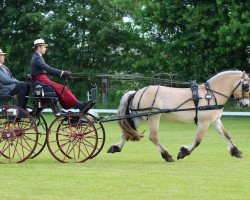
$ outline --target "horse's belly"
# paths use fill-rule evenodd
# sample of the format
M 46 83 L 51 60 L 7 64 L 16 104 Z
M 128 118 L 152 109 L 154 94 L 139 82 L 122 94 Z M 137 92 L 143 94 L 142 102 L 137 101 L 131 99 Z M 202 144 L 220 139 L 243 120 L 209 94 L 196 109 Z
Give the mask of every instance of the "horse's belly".
M 181 111 L 179 112 L 164 113 L 163 116 L 163 117 L 168 119 L 169 120 L 186 123 L 193 123 L 195 122 L 194 119 L 196 115 L 195 116 L 195 111 Z M 198 119 L 198 121 L 205 121 L 211 123 L 212 123 L 216 120 L 221 117 L 222 113 L 222 110 L 208 110 L 204 111 L 198 111 L 197 117 Z
M 174 121 L 188 123 L 194 123 L 194 120 L 195 114 L 194 114 L 189 111 L 182 111 L 180 112 L 176 112 L 166 113 L 162 115 L 164 118 L 169 120 Z

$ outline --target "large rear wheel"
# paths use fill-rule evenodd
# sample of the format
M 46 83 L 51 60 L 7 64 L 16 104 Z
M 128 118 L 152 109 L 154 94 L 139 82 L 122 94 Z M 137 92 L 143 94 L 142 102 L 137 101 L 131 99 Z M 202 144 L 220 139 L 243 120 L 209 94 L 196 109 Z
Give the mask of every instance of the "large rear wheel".
M 34 120 L 30 114 L 25 110 L 19 107 L 15 106 L 2 106 L 0 109 L 0 163 L 20 163 L 24 161 L 30 157 L 34 151 L 36 147 L 38 140 L 38 133 L 36 125 Z

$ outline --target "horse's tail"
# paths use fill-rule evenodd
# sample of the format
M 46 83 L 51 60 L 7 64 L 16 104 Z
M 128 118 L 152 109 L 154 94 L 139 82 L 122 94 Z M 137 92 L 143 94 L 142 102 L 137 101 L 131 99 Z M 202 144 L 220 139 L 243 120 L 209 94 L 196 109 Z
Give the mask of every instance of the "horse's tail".
M 137 130 L 136 127 L 132 118 L 127 118 L 129 119 L 122 119 L 118 121 L 119 125 L 122 130 L 123 136 L 126 140 L 139 141 L 143 135 L 144 134 L 140 134 Z M 126 93 L 125 93 L 122 98 L 120 102 L 120 105 L 118 109 L 118 116 L 124 116 L 129 114 L 129 107 L 130 103 L 134 96 L 136 92 L 137 91 L 130 91 Z

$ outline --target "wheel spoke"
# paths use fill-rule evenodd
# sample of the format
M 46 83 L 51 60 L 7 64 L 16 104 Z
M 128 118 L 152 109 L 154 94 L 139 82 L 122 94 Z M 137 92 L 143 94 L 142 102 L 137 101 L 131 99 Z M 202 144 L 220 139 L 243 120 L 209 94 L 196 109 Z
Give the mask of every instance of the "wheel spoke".
M 63 161 L 64 160 L 65 162 L 66 156 L 67 155 L 69 154 L 67 153 L 71 144 L 71 143 L 70 141 L 66 152 L 64 155 Z
M 64 114 L 54 120 L 51 124 L 48 133 L 48 148 L 51 153 L 58 161 L 63 162 L 73 162 L 78 163 L 83 162 L 89 159 L 94 152 L 98 142 L 96 129 L 93 124 L 86 118 L 80 114 L 72 113 L 70 114 Z M 81 121 L 86 121 L 86 123 L 82 125 Z M 75 121 L 73 124 L 73 119 Z M 85 140 L 82 139 L 85 138 Z

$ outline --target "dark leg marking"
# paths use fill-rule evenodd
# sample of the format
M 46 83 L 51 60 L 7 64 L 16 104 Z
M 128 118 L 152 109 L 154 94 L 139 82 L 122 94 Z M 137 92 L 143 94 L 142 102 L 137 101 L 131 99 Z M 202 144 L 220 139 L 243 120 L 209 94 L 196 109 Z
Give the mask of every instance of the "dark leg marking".
M 195 143 L 196 141 L 195 146 L 196 147 L 198 147 L 200 145 L 200 141 L 196 140 Z
M 166 151 L 162 153 L 161 154 L 162 158 L 166 160 L 168 162 L 175 162 L 175 161 L 170 154 Z
M 187 156 L 190 155 L 190 152 L 188 151 L 189 150 L 183 147 L 182 148 L 181 146 L 180 151 L 178 154 L 177 159 L 182 159 Z
M 107 152 L 108 153 L 112 153 L 121 152 L 121 150 L 118 146 L 114 145 L 112 146 L 110 146 Z
M 224 131 L 224 135 L 227 140 L 230 141 L 231 141 L 231 137 L 229 135 L 227 131 Z M 223 136 L 223 133 L 222 134 Z
M 238 158 L 242 158 L 242 152 L 238 150 L 238 148 L 234 146 L 234 147 L 230 149 L 230 152 L 231 156 L 234 156 Z

